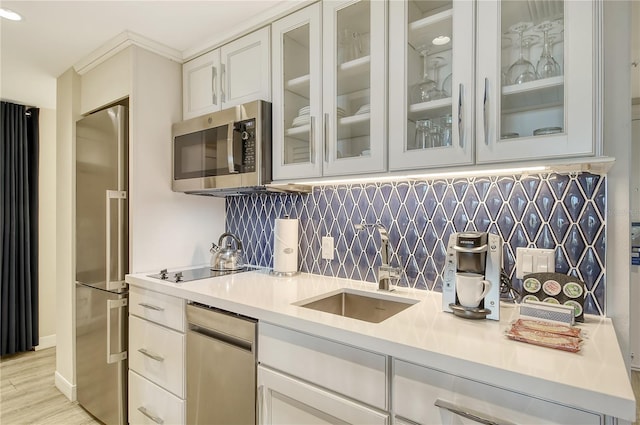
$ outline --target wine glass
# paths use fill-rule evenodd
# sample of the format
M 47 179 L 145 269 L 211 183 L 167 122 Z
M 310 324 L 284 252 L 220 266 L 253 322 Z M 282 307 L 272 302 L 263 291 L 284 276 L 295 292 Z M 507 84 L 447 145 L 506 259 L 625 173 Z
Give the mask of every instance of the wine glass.
M 432 74 L 437 85 L 430 91 L 430 96 L 431 100 L 441 99 L 447 97 L 447 93 L 443 89 L 439 89 L 438 79 L 437 77 L 439 74 L 438 69 L 446 65 L 446 59 L 441 56 L 436 56 L 428 59 L 432 66 Z
M 452 73 L 449 73 L 447 77 L 446 76 L 442 84 L 442 89 L 441 89 L 444 94 L 444 97 L 452 97 L 453 93 L 452 92 Z
M 544 42 L 542 52 L 536 66 L 536 71 L 540 79 L 541 78 L 549 78 L 561 75 L 562 72 L 560 66 L 552 55 L 550 46 L 549 31 L 556 26 L 550 21 L 545 21 L 538 25 L 536 29 L 543 32 Z
M 537 79 L 536 69 L 532 63 L 524 57 L 523 49 L 524 45 L 523 40 L 523 33 L 530 28 L 533 24 L 529 22 L 523 22 L 514 25 L 510 28 L 510 32 L 514 32 L 518 34 L 520 42 L 519 58 L 510 66 L 507 75 L 507 80 L 513 84 L 521 84 L 526 82 L 533 81 Z
M 423 73 L 420 81 L 412 87 L 411 98 L 413 103 L 420 103 L 434 100 L 431 95 L 435 94 L 434 89 L 437 90 L 437 83 L 429 76 L 428 63 L 428 53 L 429 51 L 427 45 L 418 46 L 419 52 L 422 57 L 423 67 Z

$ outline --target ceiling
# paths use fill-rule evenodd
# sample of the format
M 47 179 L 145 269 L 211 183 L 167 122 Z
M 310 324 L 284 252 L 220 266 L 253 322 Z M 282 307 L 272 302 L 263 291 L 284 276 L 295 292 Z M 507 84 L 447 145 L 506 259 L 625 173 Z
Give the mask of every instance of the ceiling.
M 132 32 L 176 50 L 186 59 L 209 46 L 213 46 L 284 13 L 305 0 L 263 0 L 155 1 L 7 1 L 1 0 L 0 5 L 23 15 L 23 20 L 18 22 L 0 19 L 0 95 L 1 99 L 38 107 L 55 109 L 56 78 L 104 44 L 126 31 Z

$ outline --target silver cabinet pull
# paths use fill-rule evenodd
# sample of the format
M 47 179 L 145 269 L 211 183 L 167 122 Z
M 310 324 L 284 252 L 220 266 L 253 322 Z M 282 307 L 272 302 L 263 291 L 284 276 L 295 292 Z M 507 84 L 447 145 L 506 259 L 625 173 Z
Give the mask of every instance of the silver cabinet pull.
M 484 139 L 485 145 L 489 146 L 488 116 L 487 110 L 488 104 L 488 78 L 485 78 L 484 85 L 483 109 L 483 113 Z
M 458 126 L 459 144 L 460 148 L 464 148 L 464 128 L 463 121 L 464 117 L 463 112 L 463 85 L 461 82 L 459 85 L 458 114 Z
M 327 140 L 330 130 L 330 117 L 328 113 L 324 113 L 324 146 L 325 162 L 329 162 L 328 140 Z
M 163 362 L 164 360 L 165 359 L 161 356 L 157 354 L 151 352 L 144 348 L 141 348 L 137 350 L 137 351 L 146 356 L 150 358 L 159 362 Z
M 212 78 L 211 82 L 212 86 L 211 85 L 212 93 L 212 103 L 217 106 L 217 95 L 216 88 L 217 68 L 214 66 L 212 66 Z
M 111 348 L 111 311 L 114 309 L 118 309 L 128 306 L 128 301 L 126 297 L 121 299 L 111 299 L 107 300 L 107 316 L 106 349 L 106 353 L 107 363 L 110 364 L 118 362 L 127 359 L 127 350 L 117 353 L 112 353 Z
M 126 287 L 126 282 L 122 279 L 122 275 L 123 231 L 123 223 L 121 209 L 122 201 L 127 198 L 127 192 L 116 190 L 106 190 L 106 229 L 105 227 L 106 237 L 105 246 L 106 252 L 106 288 L 109 290 L 120 289 Z M 111 270 L 111 220 L 111 200 L 118 200 L 118 215 L 117 219 L 118 235 L 117 276 L 116 280 L 112 281 Z
M 164 422 L 161 418 L 151 413 L 144 407 L 140 406 L 137 410 L 157 424 L 162 425 Z
M 226 87 L 225 89 L 226 83 L 226 66 L 223 62 L 220 66 L 221 66 L 221 101 L 222 103 L 226 102 Z
M 310 162 L 314 164 L 315 164 L 315 142 L 316 144 L 315 135 L 315 117 L 311 116 L 310 119 L 309 140 L 309 148 Z
M 469 409 L 462 407 L 441 399 L 437 399 L 434 403 L 435 406 L 449 411 L 456 415 L 466 418 L 478 423 L 486 425 L 516 425 L 511 422 L 485 415 Z
M 150 310 L 159 311 L 164 311 L 164 308 L 157 306 L 145 303 L 138 303 L 138 305 L 142 307 Z

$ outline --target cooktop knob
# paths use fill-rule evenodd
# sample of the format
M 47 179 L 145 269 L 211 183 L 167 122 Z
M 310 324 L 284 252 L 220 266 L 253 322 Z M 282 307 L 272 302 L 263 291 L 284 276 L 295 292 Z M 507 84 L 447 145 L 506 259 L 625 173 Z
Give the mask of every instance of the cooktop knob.
M 160 274 L 160 278 L 164 280 L 168 278 L 168 274 L 167 269 L 162 269 L 159 274 Z
M 182 281 L 183 275 L 183 273 L 181 272 L 176 272 L 174 276 L 175 278 L 175 282 L 179 282 Z

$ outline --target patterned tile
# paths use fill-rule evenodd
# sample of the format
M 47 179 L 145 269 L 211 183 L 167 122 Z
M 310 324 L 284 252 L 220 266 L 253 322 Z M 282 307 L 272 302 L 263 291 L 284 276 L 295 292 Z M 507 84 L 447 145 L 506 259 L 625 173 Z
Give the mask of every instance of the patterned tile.
M 603 314 L 605 305 L 606 177 L 587 173 L 569 175 L 547 174 L 522 176 L 481 177 L 403 182 L 355 184 L 317 187 L 309 195 L 293 195 L 289 194 L 231 197 L 226 200 L 226 229 L 242 238 L 249 263 L 269 267 L 273 265 L 273 228 L 275 219 L 287 215 L 300 220 L 299 253 L 301 271 L 375 282 L 377 269 L 381 262 L 378 232 L 364 231 L 356 232 L 353 224 L 363 221 L 382 223 L 388 230 L 392 249 L 391 264 L 402 268 L 401 285 L 427 290 L 441 291 L 447 239 L 452 232 L 469 230 L 488 231 L 503 236 L 503 268 L 515 286 L 520 287 L 521 283 L 515 276 L 515 251 L 517 247 L 535 247 L 555 249 L 556 271 L 576 276 L 587 283 L 588 291 L 585 298 L 585 313 Z M 336 249 L 334 261 L 321 260 L 321 236 L 333 235 Z

